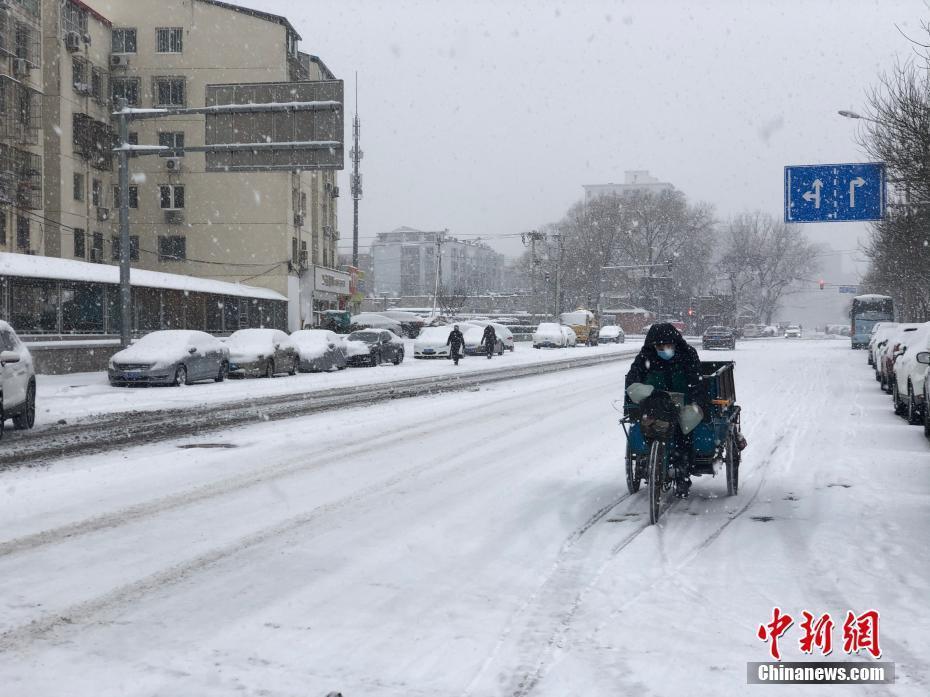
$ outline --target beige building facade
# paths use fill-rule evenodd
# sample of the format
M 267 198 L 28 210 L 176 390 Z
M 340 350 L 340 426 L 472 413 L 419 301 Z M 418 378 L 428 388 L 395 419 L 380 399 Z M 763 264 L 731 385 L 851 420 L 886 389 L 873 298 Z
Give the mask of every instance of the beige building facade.
M 0 59 L 1 89 L 36 100 L 37 108 L 26 113 L 21 105 L 6 109 L 1 156 L 7 158 L 16 181 L 0 201 L 5 223 L 0 224 L 0 249 L 112 264 L 119 256 L 117 158 L 110 153 L 116 137 L 110 115 L 120 96 L 134 108 L 203 107 L 207 84 L 335 80 L 322 61 L 298 50 L 300 36 L 286 18 L 212 0 L 0 0 L 0 14 L 13 29 L 0 35 L 0 54 L 5 44 L 14 49 Z M 334 268 L 338 240 L 337 171 L 207 172 L 204 153 L 186 153 L 130 156 L 130 250 L 133 267 L 265 287 L 289 297 L 289 326 L 295 328 L 312 321 L 313 311 L 340 304 L 330 294 L 313 303 L 314 267 Z M 204 145 L 204 116 L 186 115 L 130 122 L 130 143 L 178 148 Z M 34 30 L 34 39 L 26 40 L 25 25 Z

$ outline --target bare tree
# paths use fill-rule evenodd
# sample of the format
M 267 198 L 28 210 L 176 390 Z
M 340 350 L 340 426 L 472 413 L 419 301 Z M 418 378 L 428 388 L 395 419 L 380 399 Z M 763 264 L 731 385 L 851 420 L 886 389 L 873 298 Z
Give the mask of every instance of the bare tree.
M 732 295 L 734 322 L 743 303 L 751 305 L 765 324 L 770 324 L 784 297 L 795 289 L 800 282 L 808 280 L 820 268 L 817 259 L 819 248 L 808 241 L 797 226 L 788 225 L 767 214 L 756 212 L 737 216 L 728 223 L 720 268 L 728 281 Z
M 440 284 L 437 295 L 437 304 L 444 315 L 455 315 L 462 309 L 469 296 L 468 290 L 464 287 L 460 286 L 453 287 Z

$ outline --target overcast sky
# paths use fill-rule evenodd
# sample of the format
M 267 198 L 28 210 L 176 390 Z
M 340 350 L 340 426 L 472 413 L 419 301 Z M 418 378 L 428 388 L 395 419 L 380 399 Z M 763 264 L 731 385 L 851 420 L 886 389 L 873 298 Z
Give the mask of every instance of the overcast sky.
M 359 231 L 363 248 L 376 233 L 404 225 L 425 229 L 448 228 L 453 235 L 484 235 L 497 249 L 513 255 L 521 250 L 519 240 L 498 237 L 555 221 L 582 195 L 582 184 L 622 181 L 624 170 L 645 169 L 695 199 L 713 203 L 721 220 L 744 209 L 760 209 L 782 216 L 784 165 L 865 160 L 855 143 L 856 123 L 835 115 L 838 108 L 862 110 L 865 90 L 898 57 L 914 54 L 896 27 L 919 37 L 919 21 L 930 14 L 923 0 L 795 0 L 571 2 L 352 0 L 295 2 L 291 0 L 236 0 L 245 5 L 286 15 L 303 35 L 302 50 L 319 55 L 346 84 L 347 116 L 351 114 L 354 73 L 358 70 L 364 182 Z M 862 225 L 806 226 L 812 238 L 840 249 L 855 248 Z M 352 216 L 348 157 L 341 177 L 340 224 L 343 247 L 351 247 Z

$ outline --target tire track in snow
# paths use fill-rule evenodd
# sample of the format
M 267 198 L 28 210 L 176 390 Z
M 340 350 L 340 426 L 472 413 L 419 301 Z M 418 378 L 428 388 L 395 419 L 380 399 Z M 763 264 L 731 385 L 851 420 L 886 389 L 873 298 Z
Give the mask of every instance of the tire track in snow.
M 334 501 L 329 502 L 189 559 L 120 586 L 96 597 L 48 613 L 44 616 L 0 633 L 0 651 L 15 650 L 66 627 L 86 623 L 94 617 L 133 603 L 149 595 L 193 578 L 199 573 L 223 561 L 274 539 L 300 530 L 303 539 L 326 530 L 324 524 L 327 517 L 340 512 L 339 524 L 344 524 L 346 511 L 358 510 L 365 501 L 373 499 L 422 474 L 461 470 L 473 475 L 475 465 L 471 453 L 465 450 L 437 465 L 434 461 L 413 466 Z M 539 423 L 539 414 L 530 414 L 516 421 L 501 424 L 497 412 L 477 410 L 450 416 L 459 425 L 465 417 L 476 423 L 490 422 L 485 441 L 503 437 L 516 429 Z M 549 385 L 520 393 L 519 397 L 537 405 L 541 402 L 534 397 L 540 393 L 563 390 L 562 385 Z M 572 397 L 584 399 L 587 393 L 602 390 L 604 385 L 599 382 L 593 386 L 575 391 Z M 576 542 L 591 525 L 575 530 Z M 429 432 L 434 432 L 436 421 L 420 427 Z M 484 458 L 487 469 L 498 466 L 492 459 Z M 598 511 L 602 518 L 611 508 L 606 506 Z M 374 447 L 383 449 L 383 440 Z M 314 532 L 313 526 L 321 526 Z

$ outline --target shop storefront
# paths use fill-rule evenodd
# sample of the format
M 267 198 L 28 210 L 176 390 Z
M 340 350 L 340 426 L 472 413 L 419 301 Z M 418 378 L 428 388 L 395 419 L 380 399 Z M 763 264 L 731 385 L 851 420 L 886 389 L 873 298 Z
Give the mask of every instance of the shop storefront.
M 312 268 L 312 285 L 310 295 L 310 301 L 307 305 L 308 312 L 304 312 L 304 325 L 320 326 L 321 321 L 321 314 L 327 310 L 343 310 L 347 309 L 350 296 L 350 274 L 332 269 L 318 266 Z

